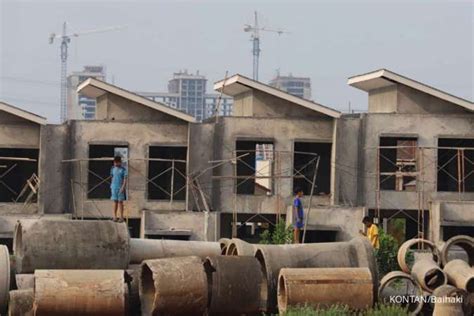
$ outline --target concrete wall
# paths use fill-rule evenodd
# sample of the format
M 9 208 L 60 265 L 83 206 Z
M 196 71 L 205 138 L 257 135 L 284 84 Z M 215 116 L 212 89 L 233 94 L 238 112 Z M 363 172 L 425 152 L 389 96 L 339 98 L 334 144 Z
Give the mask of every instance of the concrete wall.
M 336 239 L 338 241 L 345 241 L 360 236 L 359 230 L 364 230 L 362 220 L 365 215 L 366 211 L 364 207 L 353 207 L 333 206 L 323 207 L 319 206 L 311 209 L 310 214 L 308 219 L 308 208 L 304 204 L 305 208 L 304 210 L 305 216 L 308 220 L 307 229 L 326 230 L 337 230 Z M 288 225 L 292 223 L 293 218 L 292 213 L 292 208 L 288 206 L 287 211 L 286 221 Z
M 333 119 L 329 118 L 311 119 L 299 119 L 226 117 L 221 119 L 215 128 L 214 155 L 215 160 L 229 159 L 233 157 L 237 140 L 273 140 L 275 153 L 280 151 L 280 166 L 274 165 L 275 172 L 287 177 L 275 180 L 274 187 L 274 192 L 271 196 L 253 195 L 237 195 L 236 207 L 238 213 L 265 213 L 274 214 L 279 212 L 284 213 L 287 205 L 291 205 L 292 196 L 293 152 L 294 141 L 333 142 Z M 213 208 L 222 212 L 232 212 L 234 208 L 234 198 L 235 179 L 215 179 L 213 183 Z M 234 175 L 233 164 L 227 163 L 214 170 L 214 175 L 228 177 Z M 314 205 L 320 204 L 327 205 L 331 203 L 331 196 L 316 196 L 312 199 Z M 309 197 L 304 197 L 305 202 Z
M 142 226 L 143 226 L 142 233 L 149 230 L 163 230 L 167 231 L 180 230 L 190 230 L 191 232 L 190 240 L 194 240 L 217 241 L 219 238 L 219 218 L 218 213 L 214 212 L 209 213 L 203 212 L 189 212 L 185 211 L 177 212 L 155 212 L 147 211 L 143 213 Z
M 41 125 L 32 122 L 5 112 L 0 111 L 0 148 L 28 148 L 39 149 L 40 145 Z M 38 212 L 38 203 L 30 204 L 26 209 L 23 205 L 23 203 L 8 203 L 0 202 L 0 214 L 33 214 Z M 40 172 L 40 164 L 38 168 Z
M 432 228 L 430 231 L 430 239 L 436 242 L 443 242 L 443 233 L 442 226 L 458 225 L 460 223 L 464 223 L 463 225 L 474 227 L 474 201 L 433 201 L 430 206 L 430 225 Z
M 110 94 L 105 94 L 97 99 L 97 105 L 96 120 L 130 121 L 138 122 L 151 121 L 176 121 L 175 117 L 169 115 L 146 106 L 131 101 L 116 95 Z
M 358 134 L 364 136 L 358 140 L 358 147 L 363 149 L 359 158 L 359 187 L 363 188 L 363 192 L 357 194 L 362 197 L 363 204 L 370 208 L 376 208 L 375 190 L 376 186 L 375 177 L 377 162 L 376 148 L 379 144 L 379 137 L 384 136 L 405 136 L 418 137 L 418 145 L 422 147 L 437 147 L 438 137 L 459 137 L 474 138 L 474 117 L 470 115 L 452 115 L 448 116 L 439 114 L 429 115 L 405 114 L 390 114 L 373 113 L 363 115 L 361 125 L 364 130 Z M 424 191 L 424 208 L 428 209 L 427 201 L 438 200 L 474 200 L 474 193 L 463 193 L 460 197 L 457 192 L 436 192 L 437 170 L 437 149 L 423 149 L 424 165 L 423 171 L 424 185 L 418 189 Z M 417 192 L 395 191 L 381 191 L 381 209 L 418 209 L 418 199 Z M 342 135 L 357 134 L 357 124 L 349 124 L 347 122 L 342 124 L 339 130 Z M 337 181 L 341 183 L 354 181 L 353 175 L 348 175 L 344 171 L 338 174 L 346 174 Z M 337 148 L 345 147 L 340 143 Z M 342 196 L 338 196 L 341 202 Z M 343 169 L 342 165 L 337 168 Z M 343 121 L 348 121 L 344 117 Z
M 368 109 L 369 113 L 397 113 L 397 106 L 398 86 L 394 84 L 390 86 L 381 88 L 375 89 L 369 92 L 368 105 Z
M 150 145 L 180 145 L 187 146 L 188 134 L 188 123 L 178 120 L 174 122 L 152 123 L 97 121 L 71 121 L 71 157 L 78 159 L 89 159 L 89 144 L 128 144 L 129 154 L 128 201 L 124 204 L 130 218 L 141 218 L 141 210 L 182 210 L 186 208 L 185 201 L 174 201 L 171 205 L 170 201 L 149 201 L 146 196 L 147 186 L 148 162 L 142 159 L 148 158 L 148 149 Z M 77 184 L 74 186 L 75 206 L 74 210 L 77 216 L 92 217 L 112 217 L 112 202 L 108 199 L 88 199 L 85 191 Z M 77 182 L 82 182 L 85 189 L 87 188 L 88 169 L 88 161 L 83 161 L 81 170 L 78 162 L 73 163 L 72 174 L 72 179 Z
M 41 214 L 55 214 L 68 213 L 72 206 L 71 187 L 71 177 L 70 173 L 71 167 L 71 163 L 67 163 L 62 161 L 71 158 L 70 137 L 70 129 L 67 123 L 60 125 L 47 125 L 42 128 L 41 137 L 40 164 L 39 178 L 45 180 L 41 182 L 38 200 Z

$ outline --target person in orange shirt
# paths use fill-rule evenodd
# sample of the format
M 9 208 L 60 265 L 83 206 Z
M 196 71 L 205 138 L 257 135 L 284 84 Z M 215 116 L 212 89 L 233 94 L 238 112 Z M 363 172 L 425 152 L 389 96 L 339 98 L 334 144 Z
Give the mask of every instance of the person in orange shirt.
M 368 238 L 374 249 L 379 249 L 380 245 L 379 238 L 379 234 L 377 225 L 374 224 L 372 218 L 368 216 L 365 216 L 362 221 L 362 223 L 366 226 L 367 230 L 366 234 L 361 230 L 359 231 L 360 233 Z

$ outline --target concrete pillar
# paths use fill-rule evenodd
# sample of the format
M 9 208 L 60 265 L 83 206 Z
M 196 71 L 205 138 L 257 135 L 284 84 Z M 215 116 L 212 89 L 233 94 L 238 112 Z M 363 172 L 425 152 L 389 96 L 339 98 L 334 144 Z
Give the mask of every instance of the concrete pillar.
M 130 263 L 140 263 L 145 260 L 173 257 L 196 256 L 204 259 L 208 256 L 219 255 L 221 251 L 219 242 L 192 241 L 172 240 L 160 240 L 146 239 L 130 238 Z
M 199 257 L 193 256 L 191 257 L 181 257 L 151 260 L 144 261 L 141 265 L 139 288 L 141 302 L 142 316 L 159 315 L 204 315 L 208 301 L 208 282 L 202 261 Z
M 115 223 L 111 221 L 77 220 L 66 221 L 62 220 L 42 220 L 31 222 L 20 220 L 15 228 L 14 241 L 14 252 L 18 273 L 31 273 L 38 269 L 125 269 L 129 261 L 129 235 L 127 226 L 123 223 Z
M 284 268 L 347 267 L 367 267 L 371 271 L 374 282 L 374 287 L 376 289 L 377 275 L 375 259 L 372 246 L 367 238 L 358 237 L 346 242 L 337 242 L 306 244 L 280 245 L 268 245 L 256 246 L 255 256 L 259 261 L 261 265 L 264 278 L 262 287 L 266 297 L 266 312 L 276 312 L 277 308 L 277 288 L 280 269 Z
M 249 256 L 244 257 L 240 256 L 213 256 L 207 258 L 204 264 L 207 273 L 207 277 L 210 288 L 208 293 L 211 293 L 210 302 L 208 309 L 208 315 L 242 315 L 244 314 L 249 315 L 258 314 L 260 309 L 260 288 L 262 280 L 262 274 L 258 260 L 256 258 Z
M 35 289 L 34 310 L 35 316 L 47 315 L 47 316 L 80 315 L 123 315 L 127 314 L 126 305 L 126 297 L 127 293 L 123 270 L 35 270 Z
M 301 305 L 307 305 L 317 307 L 328 307 L 332 305 L 339 304 L 347 305 L 350 309 L 364 309 L 372 306 L 374 302 L 374 284 L 370 270 L 367 268 L 285 268 L 280 270 L 278 289 L 278 309 L 280 313 L 286 312 L 289 307 Z
M 34 291 L 32 287 L 28 289 L 14 290 L 9 292 L 8 316 L 33 316 L 33 311 Z

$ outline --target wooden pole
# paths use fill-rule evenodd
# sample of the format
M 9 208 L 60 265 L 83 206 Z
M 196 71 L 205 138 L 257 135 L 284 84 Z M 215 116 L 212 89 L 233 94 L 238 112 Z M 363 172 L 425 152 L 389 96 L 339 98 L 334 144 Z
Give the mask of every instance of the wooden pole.
M 320 157 L 318 157 L 315 163 L 315 170 L 313 175 L 313 179 L 311 189 L 310 196 L 309 200 L 308 211 L 305 222 L 304 223 L 304 228 L 302 242 L 303 244 L 305 241 L 306 234 L 307 228 L 307 224 L 309 220 L 311 208 L 312 201 L 315 184 L 317 178 L 317 174 L 319 166 Z

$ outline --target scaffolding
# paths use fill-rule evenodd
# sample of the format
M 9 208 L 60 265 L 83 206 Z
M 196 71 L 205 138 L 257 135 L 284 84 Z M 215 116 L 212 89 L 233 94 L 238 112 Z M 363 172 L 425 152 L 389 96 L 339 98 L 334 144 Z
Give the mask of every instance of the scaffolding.
M 28 157 L 15 157 L 8 156 L 4 157 L 0 157 L 0 161 L 7 162 L 13 162 L 11 165 L 5 164 L 0 165 L 0 186 L 4 188 L 11 193 L 14 197 L 11 202 L 17 204 L 22 203 L 22 211 L 23 211 L 35 202 L 34 198 L 38 196 L 40 182 L 39 178 L 34 171 L 29 178 L 24 181 L 26 182 L 21 185 L 22 189 L 18 192 L 8 184 L 6 180 L 4 180 L 6 176 L 12 173 L 15 169 L 19 168 L 18 162 L 23 162 L 38 163 L 37 159 L 33 159 Z M 24 201 L 20 201 L 24 197 Z
M 395 191 L 410 191 L 409 186 L 413 187 L 416 192 L 416 218 L 403 209 L 399 210 L 386 219 L 388 220 L 402 213 L 409 219 L 414 221 L 417 226 L 417 237 L 422 238 L 426 238 L 425 229 L 425 212 L 430 219 L 431 217 L 430 210 L 427 206 L 429 197 L 429 193 L 437 191 L 439 174 L 445 174 L 457 184 L 458 199 L 462 201 L 462 193 L 466 192 L 466 182 L 474 178 L 474 160 L 469 158 L 471 155 L 465 155 L 466 152 L 474 152 L 474 148 L 464 147 L 420 146 L 415 144 L 410 146 L 379 146 L 371 149 L 376 149 L 376 171 L 374 175 L 375 193 L 375 211 L 379 224 L 382 220 L 381 215 L 381 208 L 383 201 L 381 191 L 384 191 L 381 187 L 383 183 L 393 177 L 395 177 Z M 413 159 L 400 159 L 386 156 L 383 151 L 389 149 L 397 151 L 413 151 Z M 449 158 L 441 165 L 438 155 L 433 155 L 434 150 L 439 154 L 442 149 L 450 152 L 444 154 Z M 390 164 L 396 171 L 388 172 L 381 171 L 381 161 Z M 416 179 L 405 186 L 401 180 L 406 177 Z M 427 170 L 434 172 L 431 176 L 434 181 L 428 181 Z M 429 183 L 434 190 L 425 190 Z M 468 192 L 473 192 L 474 188 L 468 188 Z M 454 160 L 456 163 L 452 169 Z M 406 169 L 407 165 L 412 167 Z

